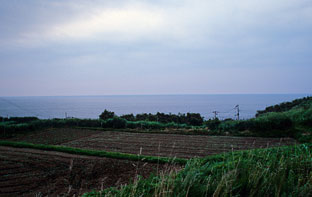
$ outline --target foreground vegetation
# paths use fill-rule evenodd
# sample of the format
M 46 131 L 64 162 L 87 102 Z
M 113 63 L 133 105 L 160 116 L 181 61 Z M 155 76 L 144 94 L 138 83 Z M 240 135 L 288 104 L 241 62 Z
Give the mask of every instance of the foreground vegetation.
M 85 196 L 156 196 L 243 196 L 312 196 L 312 151 L 311 153 L 312 144 L 302 144 L 297 146 L 283 147 L 245 151 L 233 152 L 212 156 L 206 158 L 189 160 L 184 169 L 178 172 L 173 170 L 167 174 L 163 174 L 156 176 L 152 176 L 148 179 L 137 179 L 131 184 L 123 186 L 119 188 L 110 188 L 99 192 L 95 191 L 84 195 Z

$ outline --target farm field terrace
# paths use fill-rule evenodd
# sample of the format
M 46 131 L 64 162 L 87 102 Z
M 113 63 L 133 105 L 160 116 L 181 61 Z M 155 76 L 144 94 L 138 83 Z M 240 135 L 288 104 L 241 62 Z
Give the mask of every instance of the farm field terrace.
M 180 165 L 176 164 L 151 163 L 146 160 L 139 160 L 123 158 L 111 158 L 90 156 L 53 151 L 47 151 L 43 149 L 23 148 L 18 148 L 10 146 L 0 146 L 0 196 L 21 195 L 25 196 L 44 195 L 60 195 L 79 196 L 87 192 L 96 191 L 101 191 L 112 187 L 117 188 L 137 180 L 140 175 L 144 180 L 151 175 L 168 174 L 179 171 L 184 168 Z M 75 148 L 79 148 L 88 151 L 106 151 L 120 153 L 129 153 L 135 155 L 143 155 L 160 157 L 183 158 L 189 159 L 195 157 L 220 156 L 216 154 L 242 150 L 292 145 L 296 144 L 296 141 L 290 138 L 270 138 L 248 137 L 212 136 L 204 135 L 163 134 L 151 133 L 138 133 L 112 130 L 108 131 L 76 128 L 52 128 L 33 132 L 5 139 L 14 143 L 25 142 L 36 144 L 44 144 L 48 146 Z
M 105 151 L 156 156 L 171 157 L 184 158 L 203 157 L 215 154 L 226 152 L 259 148 L 263 148 L 279 146 L 292 145 L 296 143 L 296 141 L 290 138 L 271 138 L 249 137 L 212 136 L 202 135 L 163 134 L 142 133 L 111 131 L 107 131 L 67 128 L 57 128 L 55 129 L 49 129 L 34 133 L 30 133 L 25 135 L 7 139 L 11 141 L 20 141 L 38 144 L 43 144 L 60 145 L 70 147 L 95 150 L 101 150 Z
M 94 189 L 99 190 L 113 186 L 118 186 L 128 183 L 131 179 L 136 179 L 138 175 L 146 178 L 152 173 L 156 173 L 161 170 L 169 169 L 168 166 L 153 163 L 105 158 L 68 154 L 59 152 L 38 150 L 23 148 L 16 148 L 0 146 L 0 196 L 57 196 L 61 195 L 68 196 L 80 196 L 85 192 L 89 192 Z

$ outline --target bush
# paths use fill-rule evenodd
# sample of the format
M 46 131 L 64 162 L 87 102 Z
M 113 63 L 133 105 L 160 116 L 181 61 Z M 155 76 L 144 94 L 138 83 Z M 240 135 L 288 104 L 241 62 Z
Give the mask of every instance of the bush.
M 11 117 L 10 116 L 9 121 L 14 121 L 18 123 L 27 123 L 32 121 L 39 120 L 37 117 Z
M 165 124 L 173 122 L 177 124 L 188 124 L 194 126 L 202 126 L 204 120 L 199 113 L 193 113 L 181 114 L 179 113 L 178 115 L 169 113 L 170 114 L 168 114 L 157 112 L 156 114 L 146 113 L 138 114 L 135 116 L 132 114 L 128 114 L 120 116 L 120 118 L 123 118 L 129 121 L 138 121 L 155 122 L 159 122 Z
M 214 119 L 210 119 L 204 123 L 210 130 L 217 130 L 217 129 L 219 126 L 221 122 L 218 118 Z
M 274 137 L 284 136 L 288 136 L 289 133 L 286 131 L 288 131 L 293 127 L 293 123 L 291 119 L 289 117 L 282 113 L 268 113 L 255 119 L 250 120 L 251 124 L 250 126 L 250 130 L 258 132 L 262 132 L 265 133 L 270 136 L 276 136 Z
M 113 118 L 115 115 L 115 113 L 107 110 L 105 108 L 104 113 L 103 111 L 99 117 L 100 119 L 105 120 Z
M 114 118 L 107 119 L 104 123 L 103 121 L 102 127 L 107 128 L 114 128 L 119 129 L 128 127 L 127 126 L 127 121 L 124 119 L 118 117 L 114 117 Z

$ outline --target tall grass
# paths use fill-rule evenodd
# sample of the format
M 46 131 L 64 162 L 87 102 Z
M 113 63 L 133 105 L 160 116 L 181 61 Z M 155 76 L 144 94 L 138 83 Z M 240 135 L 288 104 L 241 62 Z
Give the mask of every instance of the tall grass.
M 168 175 L 152 176 L 147 180 L 140 179 L 133 183 L 119 188 L 109 188 L 100 192 L 93 192 L 85 194 L 84 196 L 162 196 L 166 197 L 177 196 L 264 196 L 312 196 L 312 159 L 311 144 L 303 144 L 298 146 L 284 147 L 236 152 L 228 153 L 205 158 L 206 159 L 198 159 L 190 160 L 186 165 L 184 169 L 179 172 L 173 171 Z

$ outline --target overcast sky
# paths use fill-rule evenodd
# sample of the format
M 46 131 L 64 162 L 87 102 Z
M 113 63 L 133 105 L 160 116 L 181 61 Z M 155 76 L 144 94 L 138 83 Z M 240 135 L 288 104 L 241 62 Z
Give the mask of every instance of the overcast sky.
M 37 0 L 1 0 L 0 5 L 0 96 L 72 95 L 156 94 L 183 94 L 258 93 L 312 93 L 312 0 L 162 0 L 156 1 L 120 0 L 88 0 L 55 0 L 51 1 Z

